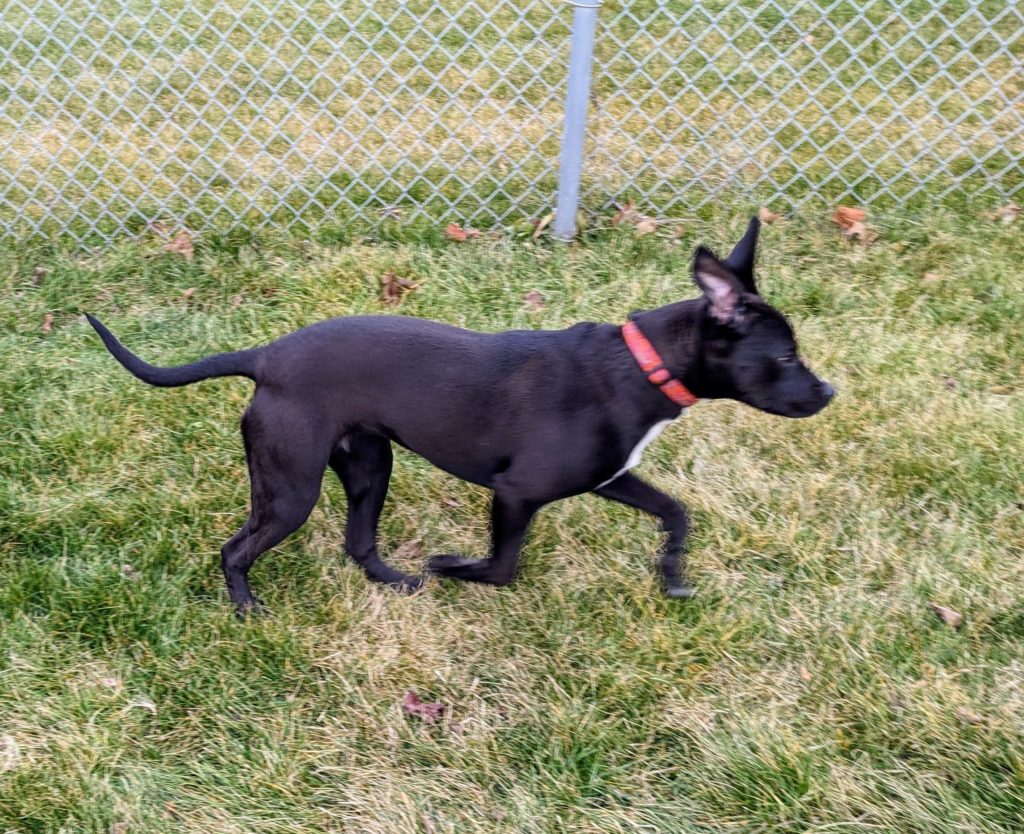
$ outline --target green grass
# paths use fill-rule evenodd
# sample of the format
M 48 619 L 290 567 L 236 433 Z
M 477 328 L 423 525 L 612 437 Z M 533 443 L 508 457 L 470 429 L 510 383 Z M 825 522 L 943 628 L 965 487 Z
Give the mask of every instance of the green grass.
M 434 582 L 405 598 L 370 585 L 341 554 L 345 496 L 332 477 L 308 525 L 257 565 L 252 581 L 274 616 L 242 623 L 232 616 L 219 571 L 218 550 L 246 515 L 247 487 L 237 421 L 251 391 L 246 381 L 222 380 L 170 392 L 144 387 L 116 366 L 80 316 L 95 311 L 142 356 L 164 364 L 261 342 L 327 316 L 379 311 L 378 276 L 391 268 L 421 284 L 397 311 L 486 330 L 564 326 L 581 319 L 621 321 L 629 311 L 692 296 L 687 253 L 698 240 L 724 248 L 743 228 L 739 215 L 690 223 L 680 249 L 661 238 L 606 231 L 571 249 L 485 240 L 458 246 L 400 229 L 376 238 L 304 240 L 231 234 L 201 236 L 191 264 L 147 240 L 94 251 L 9 246 L 0 262 L 0 831 L 23 832 L 689 832 L 863 832 L 1008 834 L 1024 829 L 1024 476 L 1022 240 L 1019 227 L 940 212 L 878 222 L 883 238 L 869 249 L 849 248 L 821 217 L 799 216 L 765 230 L 761 258 L 762 292 L 793 317 L 807 357 L 841 392 L 833 406 L 811 421 L 785 421 L 730 403 L 702 403 L 649 450 L 640 472 L 693 509 L 692 567 L 701 595 L 684 605 L 660 597 L 653 563 L 659 538 L 652 520 L 589 496 L 560 502 L 539 515 L 518 583 L 501 590 Z M 484 551 L 487 495 L 401 452 L 381 530 L 384 552 L 420 540 L 423 552 Z M 408 689 L 452 706 L 445 724 L 429 727 L 403 716 L 399 704 Z M 927 610 L 932 600 L 964 612 L 966 625 L 954 632 Z M 543 311 L 524 310 L 521 297 L 532 289 L 547 297 Z M 424 558 L 406 547 L 397 562 L 418 571 Z

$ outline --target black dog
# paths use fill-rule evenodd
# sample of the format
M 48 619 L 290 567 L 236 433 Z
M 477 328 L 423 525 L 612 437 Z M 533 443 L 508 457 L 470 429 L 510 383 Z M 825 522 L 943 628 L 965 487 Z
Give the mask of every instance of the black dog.
M 222 565 L 231 598 L 241 612 L 256 604 L 246 577 L 255 560 L 304 524 L 320 493 L 323 473 L 329 465 L 340 478 L 349 499 L 345 549 L 370 578 L 403 589 L 417 588 L 422 580 L 388 567 L 377 552 L 376 532 L 392 469 L 392 441 L 417 453 L 448 473 L 493 490 L 491 557 L 477 560 L 451 555 L 433 556 L 429 569 L 444 576 L 504 586 L 515 577 L 520 550 L 533 515 L 547 503 L 589 491 L 658 516 L 668 536 L 660 567 L 668 595 L 691 597 L 682 557 L 689 522 L 685 507 L 628 472 L 661 429 L 699 398 L 731 398 L 776 415 L 805 418 L 823 409 L 835 392 L 800 360 L 792 330 L 783 316 L 759 297 L 752 273 L 759 225 L 755 217 L 743 239 L 724 261 L 705 248 L 697 249 L 692 270 L 703 296 L 632 316 L 627 326 L 583 322 L 563 331 L 519 331 L 483 335 L 424 320 L 391 316 L 338 318 L 306 327 L 263 347 L 212 356 L 181 367 L 157 368 L 132 355 L 96 318 L 88 318 L 114 357 L 137 378 L 156 386 L 181 386 L 212 377 L 243 375 L 257 383 L 254 399 L 241 420 L 251 482 L 251 512 L 243 527 L 222 547 Z

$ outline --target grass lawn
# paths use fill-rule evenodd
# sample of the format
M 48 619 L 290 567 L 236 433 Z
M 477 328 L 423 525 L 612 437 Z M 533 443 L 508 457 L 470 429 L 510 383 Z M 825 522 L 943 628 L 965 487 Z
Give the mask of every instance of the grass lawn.
M 308 525 L 258 563 L 251 578 L 274 615 L 241 623 L 232 616 L 219 570 L 219 548 L 245 518 L 248 494 L 237 422 L 251 391 L 245 380 L 220 380 L 172 391 L 147 388 L 116 366 L 79 314 L 94 311 L 143 357 L 167 364 L 267 340 L 324 317 L 379 311 L 379 276 L 389 269 L 420 284 L 396 310 L 484 330 L 562 327 L 581 319 L 621 321 L 629 311 L 692 296 L 688 253 L 698 240 L 722 248 L 739 237 L 745 218 L 731 214 L 689 224 L 681 248 L 660 237 L 605 230 L 573 249 L 486 239 L 458 244 L 396 232 L 367 239 L 261 239 L 229 234 L 201 236 L 191 263 L 148 240 L 90 252 L 8 246 L 0 260 L 0 832 L 453 832 L 1018 832 L 1024 829 L 1024 448 L 1022 230 L 963 213 L 877 219 L 882 238 L 870 248 L 849 248 L 823 216 L 800 215 L 764 231 L 760 270 L 763 293 L 793 317 L 806 355 L 841 392 L 834 404 L 811 421 L 786 421 L 730 403 L 702 403 L 651 447 L 639 471 L 693 509 L 692 564 L 700 595 L 685 604 L 658 593 L 654 521 L 588 495 L 552 505 L 539 515 L 518 582 L 504 590 L 437 582 L 409 598 L 372 586 L 341 554 L 345 495 L 331 475 Z M 383 551 L 411 571 L 431 552 L 484 552 L 487 495 L 400 451 L 382 526 Z M 451 706 L 445 721 L 428 726 L 400 710 L 407 690 Z M 956 631 L 928 610 L 930 600 L 963 612 L 965 623 Z M 523 295 L 535 289 L 547 299 L 543 310 L 524 308 Z

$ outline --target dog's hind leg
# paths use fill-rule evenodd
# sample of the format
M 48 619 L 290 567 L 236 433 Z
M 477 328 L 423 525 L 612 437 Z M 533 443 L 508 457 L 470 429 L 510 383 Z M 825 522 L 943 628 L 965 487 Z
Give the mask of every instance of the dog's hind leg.
M 406 574 L 387 565 L 380 557 L 376 542 L 378 522 L 387 493 L 393 458 L 390 441 L 386 438 L 367 434 L 351 434 L 331 455 L 330 464 L 343 484 L 348 500 L 348 513 L 345 535 L 345 550 L 370 578 L 400 590 L 413 591 L 423 583 L 421 578 Z
M 251 592 L 247 577 L 250 569 L 259 556 L 285 539 L 306 521 L 318 498 L 328 455 L 327 448 L 304 447 L 293 438 L 312 435 L 302 429 L 305 420 L 285 407 L 258 407 L 254 405 L 243 418 L 242 424 L 251 484 L 251 508 L 249 517 L 241 529 L 222 548 L 222 566 L 231 599 L 240 615 L 259 604 Z
M 691 598 L 696 591 L 686 578 L 685 551 L 685 542 L 689 526 L 689 518 L 685 507 L 674 499 L 627 472 L 594 491 L 597 495 L 642 510 L 659 518 L 667 537 L 660 565 L 667 596 L 678 598 Z
M 529 502 L 496 492 L 492 504 L 492 553 L 489 559 L 474 560 L 455 555 L 438 555 L 430 558 L 429 567 L 432 572 L 451 578 L 495 585 L 507 585 L 515 578 L 521 548 L 533 516 L 542 505 L 536 502 Z

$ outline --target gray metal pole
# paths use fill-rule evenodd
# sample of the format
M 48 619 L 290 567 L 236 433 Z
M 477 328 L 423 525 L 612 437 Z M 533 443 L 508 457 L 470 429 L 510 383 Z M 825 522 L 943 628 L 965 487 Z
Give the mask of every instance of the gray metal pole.
M 582 0 L 575 4 L 569 64 L 564 127 L 560 158 L 559 179 L 553 235 L 564 240 L 570 240 L 575 236 L 585 135 L 586 115 L 590 92 L 590 79 L 595 29 L 600 0 Z

